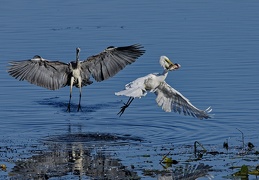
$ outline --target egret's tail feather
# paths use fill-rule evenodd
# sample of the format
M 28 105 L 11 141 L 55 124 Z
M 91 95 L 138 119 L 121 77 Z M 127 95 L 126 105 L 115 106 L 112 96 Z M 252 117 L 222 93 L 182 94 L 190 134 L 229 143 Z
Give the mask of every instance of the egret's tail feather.
M 137 97 L 139 98 L 146 95 L 147 93 L 146 91 L 139 88 L 128 88 L 130 89 L 126 89 L 115 93 L 115 95 L 120 96 L 124 95 L 125 96 L 132 97 L 136 98 Z

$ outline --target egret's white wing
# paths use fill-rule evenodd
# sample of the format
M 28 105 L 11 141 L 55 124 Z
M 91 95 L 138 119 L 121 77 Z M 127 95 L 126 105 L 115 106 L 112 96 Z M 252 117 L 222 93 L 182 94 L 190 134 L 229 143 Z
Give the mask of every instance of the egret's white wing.
M 69 68 L 67 64 L 61 62 L 55 61 L 49 61 L 40 57 L 41 56 L 34 56 L 34 58 L 28 60 L 20 61 L 16 61 L 10 62 L 10 66 L 8 70 L 8 73 L 15 78 L 20 80 L 21 81 L 26 80 L 31 83 L 51 90 L 55 90 L 60 88 L 66 86 L 68 77 Z
M 141 98 L 141 97 L 146 95 L 147 94 L 146 85 L 145 87 L 145 82 L 149 79 L 151 75 L 147 75 L 147 76 L 142 77 L 135 80 L 125 85 L 125 90 L 119 91 L 121 92 L 116 92 L 115 95 L 120 96 L 118 95 L 122 95 L 130 97 L 137 98 L 135 97 Z
M 197 108 L 193 105 L 190 102 L 187 98 L 186 98 L 179 92 L 173 88 L 165 82 L 162 82 L 158 87 L 155 92 L 156 96 L 157 96 L 156 99 L 157 104 L 162 107 L 163 110 L 167 112 L 171 112 L 173 110 L 172 109 L 180 114 L 182 111 L 184 114 L 185 115 L 190 115 L 201 119 L 205 118 L 206 119 L 211 117 L 208 113 L 212 111 L 213 110 L 209 108 L 204 111 Z
M 143 50 L 141 45 L 136 44 L 134 45 L 122 47 L 112 47 L 114 46 L 109 47 L 102 52 L 96 55 L 92 56 L 91 56 L 81 63 L 82 70 L 85 71 L 89 71 L 84 74 L 86 75 L 91 74 L 92 74 L 95 80 L 99 82 L 107 79 L 115 75 L 127 65 L 128 65 L 136 61 L 137 58 L 144 54 L 145 50 Z

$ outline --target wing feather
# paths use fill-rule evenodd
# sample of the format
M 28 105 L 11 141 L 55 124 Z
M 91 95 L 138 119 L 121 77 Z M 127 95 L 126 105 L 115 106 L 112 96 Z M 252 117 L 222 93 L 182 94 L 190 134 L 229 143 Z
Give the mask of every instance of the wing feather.
M 209 108 L 205 110 L 204 111 L 197 108 L 193 105 L 192 105 L 190 101 L 186 98 L 179 92 L 173 88 L 165 82 L 162 82 L 155 91 L 156 97 L 157 95 L 156 100 L 157 104 L 162 107 L 163 110 L 167 112 L 171 112 L 172 110 L 179 113 L 179 115 L 182 111 L 184 115 L 187 115 L 195 117 L 202 119 L 204 118 L 207 119 L 212 117 L 208 114 L 213 109 Z
M 16 61 L 10 62 L 10 66 L 8 70 L 8 73 L 15 78 L 20 80 L 21 81 L 26 80 L 31 83 L 51 90 L 55 90 L 60 88 L 66 86 L 67 82 L 67 78 L 69 73 L 69 68 L 67 64 L 57 61 L 49 61 L 44 59 L 39 56 L 35 56 L 34 58 L 28 60 L 20 61 Z
M 136 98 L 140 98 L 144 96 L 146 96 L 147 92 L 147 90 L 145 88 L 145 82 L 149 77 L 151 75 L 147 75 L 147 76 L 142 77 L 135 80 L 125 85 L 125 89 L 121 91 L 115 93 L 115 95 L 120 96 L 124 95 L 125 96 Z
M 135 44 L 134 45 L 122 47 L 109 47 L 99 54 L 88 57 L 87 60 L 83 61 L 81 64 L 83 71 L 88 71 L 88 74 L 91 74 L 95 80 L 99 82 L 107 79 L 115 75 L 127 65 L 128 65 L 136 61 L 137 58 L 144 54 L 145 50 L 143 50 L 141 45 Z

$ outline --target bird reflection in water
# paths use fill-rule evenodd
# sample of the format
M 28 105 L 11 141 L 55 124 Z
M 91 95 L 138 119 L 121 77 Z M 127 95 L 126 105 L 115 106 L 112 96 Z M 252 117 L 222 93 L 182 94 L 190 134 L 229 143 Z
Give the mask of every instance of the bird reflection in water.
M 37 151 L 38 154 L 25 159 L 20 160 L 16 162 L 12 170 L 9 174 L 12 179 L 47 179 L 55 177 L 62 177 L 66 178 L 79 177 L 79 179 L 85 178 L 102 179 L 122 179 L 126 178 L 133 179 L 139 179 L 137 173 L 123 165 L 120 159 L 112 157 L 112 155 L 106 151 L 104 147 L 109 147 L 109 144 L 119 140 L 127 141 L 126 137 L 121 137 L 110 134 L 88 133 L 78 133 L 74 133 L 49 137 L 44 140 L 44 147 L 48 148 L 43 151 Z

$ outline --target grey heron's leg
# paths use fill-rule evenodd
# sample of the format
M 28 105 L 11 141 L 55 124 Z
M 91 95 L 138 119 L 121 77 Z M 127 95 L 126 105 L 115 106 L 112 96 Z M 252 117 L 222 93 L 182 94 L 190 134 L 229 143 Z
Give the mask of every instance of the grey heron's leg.
M 79 89 L 80 93 L 79 98 L 79 102 L 77 111 L 81 110 L 82 112 L 81 105 L 81 96 L 82 88 L 80 86 Z
M 70 96 L 68 105 L 67 109 L 67 112 L 70 112 L 70 107 L 72 94 L 72 91 L 70 91 Z
M 70 84 L 70 96 L 68 105 L 67 110 L 67 112 L 70 112 L 70 107 L 72 95 L 72 90 L 74 79 L 74 77 L 71 77 Z
M 116 114 L 120 116 L 123 114 L 127 107 L 129 107 L 129 106 L 132 102 L 134 99 L 134 97 L 130 97 L 127 102 L 126 104 L 125 102 L 123 107 L 122 105 L 120 112 Z

